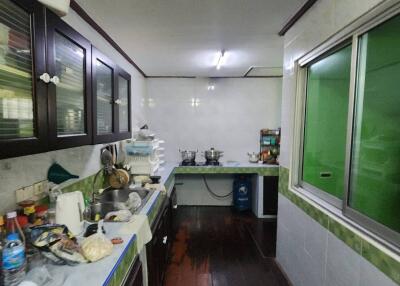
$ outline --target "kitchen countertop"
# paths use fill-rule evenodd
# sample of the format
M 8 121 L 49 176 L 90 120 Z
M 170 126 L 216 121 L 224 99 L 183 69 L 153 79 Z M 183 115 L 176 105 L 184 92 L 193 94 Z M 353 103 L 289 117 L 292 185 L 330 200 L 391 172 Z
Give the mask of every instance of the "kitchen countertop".
M 231 161 L 229 162 L 222 162 L 222 166 L 180 166 L 179 163 L 174 163 L 168 162 L 162 165 L 162 167 L 154 174 L 161 176 L 161 183 L 165 185 L 167 189 L 169 189 L 172 178 L 175 174 L 257 174 L 261 176 L 279 176 L 279 165 L 264 164 L 245 162 L 235 162 Z
M 75 266 L 57 266 L 57 274 L 63 273 L 66 278 L 63 286 L 75 286 L 85 281 L 85 285 L 91 286 L 100 285 L 116 286 L 121 284 L 130 266 L 138 254 L 136 244 L 136 234 L 120 234 L 125 223 L 105 223 L 106 235 L 110 239 L 117 236 L 121 237 L 125 241 L 119 245 L 115 245 L 111 255 L 95 263 L 84 264 Z M 154 174 L 161 176 L 161 183 L 165 185 L 168 189 L 176 174 L 233 174 L 238 173 L 257 174 L 263 176 L 277 176 L 279 173 L 279 165 L 273 165 L 243 162 L 223 162 L 221 166 L 179 166 L 179 163 L 166 163 Z M 156 216 L 164 200 L 165 196 L 162 192 L 156 191 L 139 213 L 148 215 L 150 226 Z
M 136 243 L 136 233 L 127 234 L 123 234 L 122 229 L 126 223 L 109 223 L 105 222 L 104 226 L 107 238 L 121 237 L 124 242 L 118 245 L 114 245 L 112 254 L 94 263 L 82 264 L 74 266 L 50 266 L 52 270 L 57 272 L 57 277 L 65 276 L 65 280 L 62 286 L 74 286 L 82 284 L 89 286 L 97 286 L 102 285 L 115 286 L 120 285 L 128 271 L 130 266 L 138 254 Z M 139 213 L 147 215 L 151 226 L 158 212 L 160 207 L 164 201 L 165 195 L 163 192 L 155 191 Z M 60 285 L 58 280 L 54 285 Z

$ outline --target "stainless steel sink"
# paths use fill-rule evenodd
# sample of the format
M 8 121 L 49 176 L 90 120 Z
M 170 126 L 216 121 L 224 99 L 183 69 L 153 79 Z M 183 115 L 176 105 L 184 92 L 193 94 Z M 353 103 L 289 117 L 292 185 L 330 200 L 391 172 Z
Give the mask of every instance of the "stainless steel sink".
M 114 189 L 105 189 L 102 194 L 96 197 L 96 201 L 90 205 L 87 209 L 85 213 L 85 218 L 88 220 L 93 221 L 96 219 L 96 215 L 99 215 L 102 220 L 108 212 L 121 210 L 125 209 L 123 204 L 128 200 L 130 193 L 136 193 L 140 196 L 141 200 L 141 204 L 139 208 L 133 210 L 129 210 L 134 214 L 137 214 L 147 202 L 153 192 L 154 191 L 143 188 L 136 188 Z
M 107 189 L 98 197 L 100 202 L 125 202 L 128 200 L 130 192 L 131 193 L 137 193 L 140 197 L 142 201 L 146 199 L 149 195 L 151 191 L 147 189 L 143 188 L 135 188 L 131 189 L 128 188 L 124 189 Z

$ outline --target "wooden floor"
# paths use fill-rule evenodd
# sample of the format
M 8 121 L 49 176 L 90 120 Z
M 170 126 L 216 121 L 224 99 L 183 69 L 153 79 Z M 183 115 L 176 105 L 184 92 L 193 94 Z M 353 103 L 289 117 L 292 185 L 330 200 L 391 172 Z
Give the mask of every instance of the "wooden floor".
M 204 286 L 208 285 L 219 286 L 251 286 L 262 285 L 266 286 L 289 285 L 275 263 L 274 259 L 275 251 L 276 223 L 264 220 L 258 220 L 250 213 L 237 213 L 229 207 L 186 207 L 180 206 L 177 211 L 175 220 L 176 234 L 173 242 L 171 255 L 164 282 L 164 286 Z

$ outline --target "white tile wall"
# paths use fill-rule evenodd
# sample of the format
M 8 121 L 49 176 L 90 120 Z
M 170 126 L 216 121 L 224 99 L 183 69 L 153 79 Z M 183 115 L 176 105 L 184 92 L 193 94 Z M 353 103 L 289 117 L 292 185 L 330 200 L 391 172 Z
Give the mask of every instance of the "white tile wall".
M 209 83 L 208 79 L 202 78 L 198 79 L 149 79 L 147 88 L 148 100 L 148 110 L 147 115 L 150 128 L 156 132 L 158 136 L 166 141 L 166 161 L 178 162 L 180 158 L 178 148 L 203 151 L 212 147 L 225 151 L 223 160 L 234 160 L 244 162 L 248 161 L 247 152 L 259 151 L 259 130 L 263 128 L 276 128 L 280 126 L 281 98 L 281 88 L 282 82 L 280 78 L 258 79 L 219 79 L 212 82 L 215 86 L 215 91 L 208 91 L 207 87 Z M 204 160 L 199 153 L 200 161 Z
M 285 271 L 294 286 L 392 286 L 396 285 L 391 279 L 386 276 L 379 270 L 337 238 L 327 230 L 321 226 L 285 197 L 279 194 L 278 215 L 277 250 L 277 259 Z
M 149 79 L 147 90 L 148 94 L 147 115 L 150 128 L 156 132 L 159 137 L 165 140 L 165 157 L 168 162 L 180 162 L 180 154 L 177 149 L 197 150 L 202 151 L 214 147 L 225 152 L 222 161 L 233 160 L 243 162 L 248 160 L 247 152 L 259 152 L 259 130 L 263 128 L 276 128 L 280 126 L 281 98 L 281 88 L 282 82 L 280 78 L 246 79 L 220 79 L 211 81 L 204 78 L 197 79 Z M 177 188 L 178 192 L 179 204 L 192 205 L 229 205 L 233 202 L 231 197 L 221 200 L 215 199 L 208 193 L 200 176 L 184 176 L 178 180 L 185 184 Z M 211 187 L 221 194 L 228 194 L 232 189 L 232 176 L 207 176 Z M 213 91 L 208 91 L 207 86 L 211 83 L 216 87 Z M 204 161 L 203 157 L 198 153 L 197 161 Z
M 102 145 L 96 145 L 94 146 L 86 146 L 51 152 L 3 160 L 0 160 L 0 214 L 15 207 L 15 190 L 25 186 L 29 186 L 36 182 L 46 179 L 47 175 L 47 171 L 52 162 L 56 161 L 72 173 L 80 175 L 83 178 L 91 175 L 100 169 L 99 153 Z M 146 121 L 144 109 L 145 95 L 146 86 L 144 77 L 116 51 L 94 30 L 85 22 L 71 9 L 70 13 L 62 19 L 81 33 L 119 65 L 132 75 L 131 91 L 132 95 L 132 124 L 135 129 Z

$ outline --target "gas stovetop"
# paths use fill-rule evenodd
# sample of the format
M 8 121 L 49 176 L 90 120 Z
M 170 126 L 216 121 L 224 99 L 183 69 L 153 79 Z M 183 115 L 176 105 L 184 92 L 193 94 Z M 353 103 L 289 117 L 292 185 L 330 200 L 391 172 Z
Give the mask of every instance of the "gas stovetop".
M 208 161 L 204 162 L 186 161 L 182 161 L 180 164 L 180 166 L 223 166 L 221 165 L 223 164 L 218 161 Z

